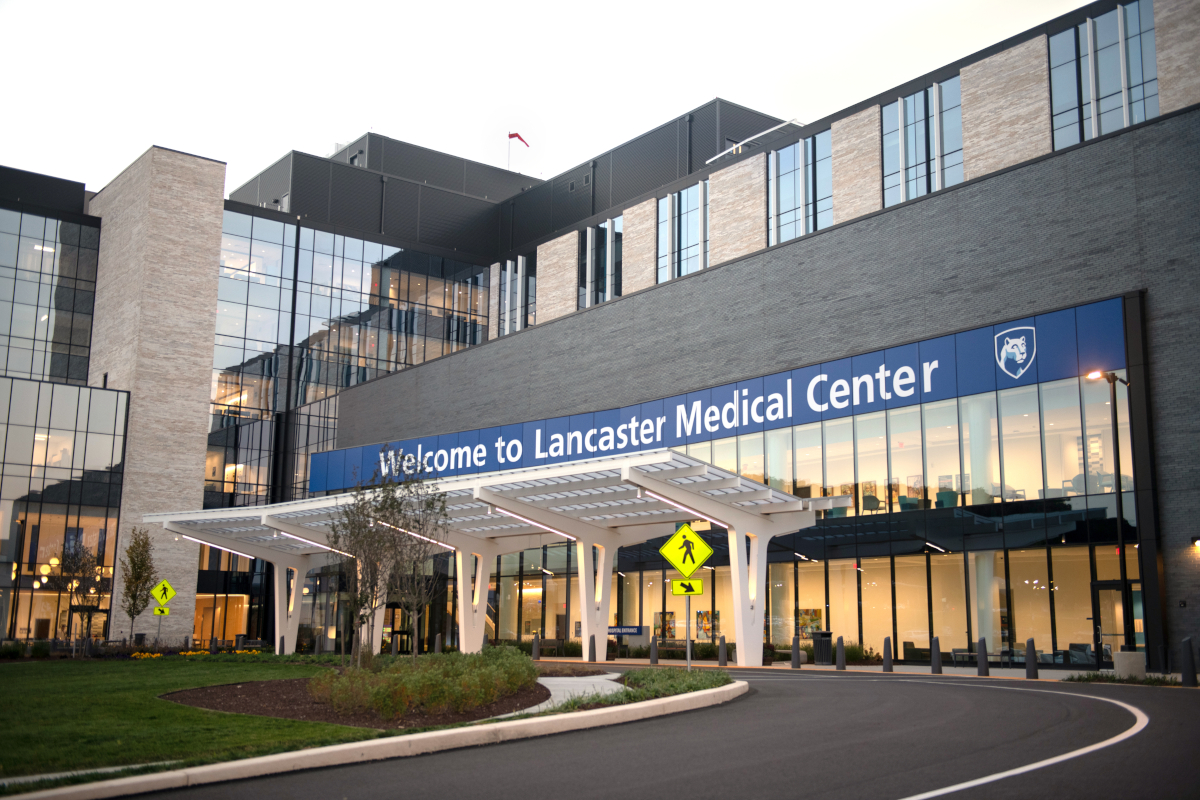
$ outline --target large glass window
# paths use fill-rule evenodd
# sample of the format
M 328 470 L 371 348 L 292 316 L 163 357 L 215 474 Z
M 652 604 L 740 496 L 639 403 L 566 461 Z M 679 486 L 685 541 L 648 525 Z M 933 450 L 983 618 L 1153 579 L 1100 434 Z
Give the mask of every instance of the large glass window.
M 1044 497 L 1038 386 L 1031 385 L 999 392 L 1000 424 L 1001 428 L 1004 484 L 1003 497 L 1005 501 L 1015 501 Z
M 961 182 L 963 178 L 962 161 L 961 93 L 958 76 L 900 99 L 882 108 L 883 190 L 885 208 Z
M 621 281 L 623 242 L 623 217 L 617 217 L 585 230 L 580 234 L 578 272 L 578 308 L 590 307 L 621 296 Z
M 888 428 L 890 440 L 889 454 L 891 479 L 889 493 L 889 504 L 892 511 L 912 511 L 927 507 L 924 497 L 924 488 L 921 421 L 921 410 L 918 405 L 905 408 L 888 410 Z
M 962 431 L 963 491 L 966 505 L 978 505 L 999 502 L 1001 495 L 999 483 L 1000 475 L 996 403 L 995 393 L 987 393 L 959 399 L 959 409 Z
M 1052 654 L 1053 649 L 1048 572 L 1048 552 L 1044 549 L 1009 550 L 1009 564 L 1013 610 L 1014 644 L 1017 653 L 1023 652 L 1025 640 L 1034 638 L 1036 651 Z
M 861 560 L 862 612 L 862 645 L 871 647 L 876 653 L 882 653 L 884 637 L 893 637 L 893 615 L 891 565 L 890 556 L 880 558 L 865 558 Z
M 80 385 L 87 383 L 100 228 L 0 208 L 0 374 L 23 378 L 51 380 Z
M 1121 462 L 1119 471 L 1124 491 L 1131 491 L 1134 487 L 1132 472 L 1132 453 L 1129 433 L 1127 388 L 1121 382 L 1116 383 L 1117 407 L 1117 429 L 1118 441 L 1114 443 L 1109 385 L 1106 380 L 1082 380 L 1082 386 L 1087 490 L 1088 494 L 1112 493 L 1116 484 L 1114 476 L 1118 473 L 1113 444 L 1119 445 Z M 1125 374 L 1123 370 L 1117 372 L 1122 378 Z
M 929 658 L 929 620 L 928 587 L 926 568 L 926 557 L 922 555 L 896 556 L 894 560 L 896 607 L 896 634 L 899 643 L 895 653 L 897 658 L 925 660 Z
M 698 271 L 708 266 L 708 180 L 658 200 L 657 269 L 657 281 L 660 283 Z
M 833 225 L 832 204 L 832 184 L 831 131 L 826 131 L 771 153 L 768 187 L 769 245 L 775 245 Z
M 1081 421 L 1079 379 L 1072 378 L 1038 385 L 1042 414 L 1043 454 L 1046 476 L 1046 498 L 1058 498 L 1086 494 L 1085 462 L 1081 434 Z
M 998 653 L 1008 645 L 1010 637 L 1005 572 L 1005 553 L 1001 551 L 989 551 L 968 554 L 971 604 L 974 612 L 972 620 L 973 628 L 972 642 L 985 638 L 989 653 Z
M 829 625 L 834 637 L 842 636 L 845 642 L 860 642 L 858 611 L 858 576 L 857 561 L 851 560 L 833 560 L 828 563 L 829 609 Z
M 811 423 L 806 425 L 796 426 L 792 429 L 795 452 L 794 492 L 798 497 L 809 498 L 822 496 L 823 478 L 823 462 L 822 423 Z
M 1054 148 L 1059 149 L 1159 116 L 1152 0 L 1141 0 L 1123 6 L 1050 37 L 1051 103 Z
M 966 604 L 966 591 L 963 556 L 958 553 L 930 553 L 930 590 L 933 621 L 933 634 L 939 637 L 939 650 L 949 655 L 954 649 L 966 649 L 968 640 Z
M 887 491 L 888 483 L 886 429 L 885 411 L 855 416 L 856 458 L 858 492 L 857 503 L 861 513 L 873 514 L 887 511 Z
M 922 405 L 924 423 L 926 474 L 929 486 L 929 494 L 935 508 L 952 508 L 959 505 L 961 486 L 958 403 L 954 399 Z
M 857 495 L 854 471 L 854 421 L 852 417 L 823 422 L 825 469 L 825 496 Z M 835 508 L 826 513 L 830 516 L 853 516 L 856 512 L 856 506 L 848 508 Z

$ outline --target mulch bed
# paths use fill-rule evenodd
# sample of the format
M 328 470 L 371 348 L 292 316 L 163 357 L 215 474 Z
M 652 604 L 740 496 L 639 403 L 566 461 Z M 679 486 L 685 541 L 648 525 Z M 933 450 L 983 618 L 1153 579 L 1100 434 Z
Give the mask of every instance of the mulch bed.
M 330 705 L 318 702 L 307 692 L 308 678 L 299 678 L 204 687 L 165 694 L 163 698 L 182 704 L 211 710 L 380 729 L 410 729 L 474 721 L 529 708 L 550 698 L 550 691 L 540 684 L 470 712 L 459 714 L 449 712 L 438 714 L 410 713 L 396 720 L 384 720 L 373 712 L 340 713 Z

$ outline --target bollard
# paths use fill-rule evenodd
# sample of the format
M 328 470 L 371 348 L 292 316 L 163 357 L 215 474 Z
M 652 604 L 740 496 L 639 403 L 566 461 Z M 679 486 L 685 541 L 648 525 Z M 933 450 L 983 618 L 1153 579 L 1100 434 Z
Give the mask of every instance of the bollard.
M 279 642 L 277 652 L 276 650 L 276 655 L 281 655 L 285 654 L 285 636 L 279 636 Z
M 1026 666 L 1026 679 L 1034 680 L 1039 679 L 1038 664 L 1034 638 L 1027 639 L 1025 656 Z
M 801 667 L 800 654 L 799 635 L 793 637 L 791 657 L 791 669 L 798 669 Z
M 1187 637 L 1181 643 L 1182 648 L 1181 659 L 1181 682 L 1184 687 L 1197 687 L 1197 678 L 1194 654 L 1192 648 L 1191 637 Z
M 836 642 L 836 670 L 844 671 L 846 669 L 844 643 L 843 642 L 843 637 L 839 636 Z
M 435 638 L 434 647 L 434 653 L 441 653 L 443 649 L 443 635 L 440 633 L 438 633 Z
M 535 632 L 532 645 L 532 659 L 536 661 L 540 659 L 540 639 L 539 634 Z
M 890 637 L 885 637 L 883 648 L 883 652 L 882 671 L 886 673 L 890 673 L 893 672 L 892 647 Z
M 939 637 L 933 637 L 931 644 L 931 674 L 942 674 L 942 668 L 940 646 Z
M 658 664 L 658 654 L 657 637 L 652 637 L 650 647 L 650 664 L 654 665 Z
M 725 637 L 721 636 L 719 640 L 718 655 L 718 662 L 719 666 L 723 667 L 727 666 L 728 661 L 727 658 L 727 649 Z
M 245 649 L 245 642 L 246 638 L 247 638 L 245 634 L 237 634 L 235 637 L 235 650 L 241 650 Z
M 588 656 L 588 662 L 593 664 L 596 660 L 596 648 L 595 635 L 591 634 L 589 637 Z
M 977 644 L 976 651 L 978 674 L 980 676 L 990 676 L 988 658 L 988 654 L 986 638 L 980 638 Z
M 217 651 L 217 641 L 214 636 L 213 638 L 210 638 L 209 649 L 209 654 L 215 654 Z M 282 636 L 281 639 L 282 642 Z
M 487 649 L 491 646 L 485 630 L 483 637 L 481 647 L 481 651 Z
M 398 650 L 399 638 L 396 632 L 394 630 L 391 637 L 391 655 L 394 656 L 398 655 Z

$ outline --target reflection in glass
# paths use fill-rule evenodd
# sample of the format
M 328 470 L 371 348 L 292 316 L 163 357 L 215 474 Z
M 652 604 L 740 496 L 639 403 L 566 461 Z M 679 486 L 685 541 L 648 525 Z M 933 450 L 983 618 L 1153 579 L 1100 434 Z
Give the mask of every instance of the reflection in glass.
M 894 562 L 896 607 L 896 633 L 898 641 L 895 653 L 897 658 L 928 660 L 930 646 L 926 557 L 922 555 L 895 556 Z
M 792 428 L 795 457 L 795 496 L 805 498 L 822 497 L 823 470 L 822 423 L 816 422 Z
M 987 393 L 959 399 L 959 406 L 962 434 L 963 491 L 966 505 L 992 504 L 999 501 L 1001 493 L 999 483 L 1000 474 L 996 404 L 995 393 Z
M 1045 549 L 1009 550 L 1015 650 L 1019 656 L 1023 651 L 1025 641 L 1030 638 L 1035 639 L 1035 649 L 1040 652 L 1050 653 L 1053 649 L 1051 636 L 1050 593 L 1048 582 L 1048 554 Z
M 924 493 L 923 461 L 921 441 L 921 408 L 916 406 L 887 411 L 890 442 L 889 455 L 891 480 L 889 486 L 889 505 L 892 511 L 911 511 L 928 507 Z
M 887 511 L 886 496 L 888 481 L 885 412 L 875 412 L 854 417 L 855 426 L 857 479 L 859 491 L 857 502 L 861 513 L 872 514 Z
M 929 485 L 929 495 L 934 508 L 950 508 L 959 506 L 960 492 L 960 464 L 958 410 L 957 400 L 948 400 L 922 405 L 924 426 L 926 467 L 925 472 Z
M 853 417 L 823 422 L 825 469 L 825 496 L 855 496 L 853 424 Z M 854 516 L 855 507 L 847 508 L 835 508 L 825 513 L 829 516 Z
M 968 554 L 971 605 L 973 610 L 973 642 L 985 638 L 989 653 L 999 653 L 1001 649 L 1008 647 L 1009 639 L 1009 625 L 1005 576 L 1005 554 L 1001 551 L 989 551 Z
M 1035 384 L 1001 391 L 999 395 L 1000 422 L 1002 434 L 1004 487 L 1003 495 L 1004 501 L 1017 501 L 1044 497 L 1038 388 Z
M 846 642 L 859 642 L 858 597 L 857 578 L 858 574 L 856 560 L 832 560 L 828 562 L 829 608 L 829 627 L 835 640 L 838 636 L 842 636 Z
M 862 589 L 862 645 L 872 647 L 876 653 L 882 653 L 884 637 L 893 637 L 891 562 L 890 557 L 862 559 L 861 585 Z M 896 652 L 894 648 L 893 653 L 895 658 Z

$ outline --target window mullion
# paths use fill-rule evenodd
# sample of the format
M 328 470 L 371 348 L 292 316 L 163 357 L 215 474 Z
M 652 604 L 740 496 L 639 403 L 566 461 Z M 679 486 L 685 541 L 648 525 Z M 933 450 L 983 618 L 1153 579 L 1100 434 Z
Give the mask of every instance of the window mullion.
M 1123 127 L 1128 127 L 1130 123 L 1130 92 L 1128 76 L 1126 28 L 1125 19 L 1125 8 L 1122 4 L 1116 7 L 1117 15 L 1119 57 L 1121 76 L 1121 86 L 1123 121 Z

